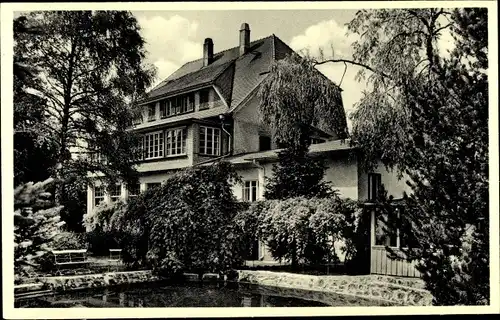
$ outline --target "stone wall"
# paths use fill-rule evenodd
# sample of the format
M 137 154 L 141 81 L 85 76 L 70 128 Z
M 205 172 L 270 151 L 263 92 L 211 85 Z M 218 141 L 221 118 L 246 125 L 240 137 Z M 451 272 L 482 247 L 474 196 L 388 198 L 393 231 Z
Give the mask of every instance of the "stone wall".
M 379 305 L 425 306 L 432 304 L 432 295 L 424 289 L 423 281 L 419 279 L 374 275 L 360 276 L 319 276 L 267 271 L 239 270 L 235 279 L 229 279 L 244 283 L 248 283 L 268 287 L 261 290 L 275 290 L 272 288 L 286 288 L 296 290 L 307 290 L 313 295 L 311 299 L 329 304 L 338 300 L 338 294 L 349 300 L 348 296 L 378 301 Z M 16 294 L 22 294 L 34 290 L 49 289 L 56 292 L 100 287 L 124 284 L 147 282 L 160 280 L 149 270 L 144 271 L 118 272 L 71 276 L 45 277 L 39 278 L 39 284 L 27 287 L 26 285 L 18 286 Z M 217 274 L 205 274 L 202 281 L 220 281 Z M 199 281 L 198 276 L 194 274 L 185 274 L 186 280 Z M 318 296 L 313 293 L 317 292 Z M 303 295 L 302 291 L 299 295 Z
M 146 270 L 144 271 L 116 272 L 111 272 L 99 274 L 94 274 L 70 276 L 42 277 L 38 280 L 53 291 L 62 291 L 80 289 L 94 288 L 114 285 L 145 282 L 157 281 L 158 277 L 152 274 L 151 270 Z
M 367 276 L 318 276 L 298 274 L 263 271 L 238 270 L 238 281 L 273 287 L 280 287 L 334 293 L 344 295 L 349 295 L 367 299 L 372 299 L 396 305 L 415 306 L 426 306 L 432 304 L 432 295 L 427 291 L 423 289 L 423 282 L 418 279 L 409 279 L 369 275 Z

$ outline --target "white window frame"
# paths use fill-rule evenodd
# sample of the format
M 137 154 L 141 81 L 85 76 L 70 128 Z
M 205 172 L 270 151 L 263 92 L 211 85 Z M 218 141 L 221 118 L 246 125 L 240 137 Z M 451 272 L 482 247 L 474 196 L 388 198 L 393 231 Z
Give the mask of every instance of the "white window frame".
M 140 182 L 139 184 L 138 182 L 137 187 L 138 185 L 137 194 L 131 193 L 132 189 L 133 190 L 130 185 L 127 185 L 128 196 L 129 200 L 131 198 L 137 197 L 140 193 Z
M 378 196 L 377 192 L 378 194 L 381 190 L 382 184 L 382 175 L 379 173 L 374 172 L 370 172 L 367 176 L 368 182 L 368 191 L 367 198 L 368 196 L 368 201 L 375 201 Z M 376 194 L 373 194 L 373 185 L 374 181 L 376 184 L 376 191 L 375 189 Z
M 94 196 L 93 203 L 94 207 L 96 207 L 100 204 L 105 202 L 106 200 L 105 195 L 105 190 L 104 186 L 100 185 L 101 186 L 94 186 Z M 97 203 L 97 199 L 100 199 L 99 203 L 98 201 Z M 98 191 L 99 189 L 99 193 Z M 98 195 L 99 194 L 101 195 Z
M 398 226 L 395 230 L 395 238 L 396 242 L 395 246 L 391 246 L 389 240 L 389 245 L 383 244 L 377 244 L 377 238 L 375 233 L 374 239 L 374 247 L 378 247 L 378 248 L 382 247 L 384 248 L 387 246 L 394 249 L 406 248 L 401 246 L 401 230 Z M 393 210 L 397 210 L 397 214 L 396 219 L 400 220 L 401 218 L 402 208 L 403 210 L 403 215 L 404 213 L 404 207 L 400 206 L 396 206 Z M 378 225 L 377 224 L 378 220 L 378 216 L 376 210 L 374 213 L 375 232 L 376 234 Z M 387 236 L 385 233 L 384 235 L 387 240 Z
M 106 156 L 101 153 L 102 152 L 98 152 L 94 155 L 96 155 L 96 162 L 104 165 L 108 162 L 107 161 Z
M 200 126 L 199 133 L 199 154 L 203 155 L 214 156 L 220 156 L 221 150 L 221 132 L 220 128 L 214 127 L 204 126 Z M 211 151 L 209 153 L 208 143 L 207 142 L 211 140 L 212 145 L 210 149 Z M 211 130 L 211 138 L 209 140 L 208 131 Z M 218 138 L 216 141 L 216 137 Z M 203 140 L 202 138 L 203 135 Z M 216 147 L 217 144 L 217 149 Z
M 121 184 L 117 184 L 112 186 L 111 187 L 109 191 L 109 196 L 111 203 L 116 202 L 120 200 L 122 195 L 122 186 Z M 119 192 L 117 195 L 112 192 L 116 190 L 112 188 L 118 188 Z
M 166 111 L 167 117 L 172 116 L 178 115 L 194 111 L 194 93 L 185 94 L 173 97 L 168 101 L 168 105 Z M 179 101 L 180 105 L 176 105 Z
M 199 110 L 204 110 L 209 108 L 210 98 L 210 88 L 206 88 L 199 91 Z M 206 101 L 203 101 L 202 103 L 202 94 L 205 93 L 206 93 L 207 97 Z
M 166 157 L 173 157 L 182 155 L 186 155 L 187 127 L 183 126 L 185 127 L 180 127 L 172 128 L 165 130 L 165 153 Z M 178 136 L 174 142 L 174 136 L 176 132 L 180 132 L 180 137 Z M 180 152 L 177 151 L 180 143 Z
M 256 201 L 258 200 L 259 188 L 259 184 L 258 180 L 245 180 L 243 184 L 243 193 L 242 197 L 243 201 L 251 202 Z
M 161 101 L 160 102 L 160 117 L 161 119 L 165 118 L 169 116 L 169 109 L 170 101 L 168 100 L 163 100 Z
M 154 104 L 147 105 L 147 121 L 150 122 L 155 121 L 157 119 L 156 104 L 155 102 Z M 153 112 L 151 115 L 151 110 L 153 110 Z
M 144 158 L 145 160 L 152 159 L 156 159 L 163 158 L 164 156 L 164 147 L 165 143 L 164 138 L 164 132 L 162 131 L 153 131 L 155 132 L 151 132 L 144 135 Z M 157 135 L 158 139 L 158 148 L 159 149 L 155 150 L 155 135 Z M 149 145 L 149 137 L 153 137 L 151 141 L 153 142 L 152 146 Z M 150 154 L 150 150 L 153 155 L 151 157 Z M 154 153 L 156 152 L 158 153 L 155 157 Z

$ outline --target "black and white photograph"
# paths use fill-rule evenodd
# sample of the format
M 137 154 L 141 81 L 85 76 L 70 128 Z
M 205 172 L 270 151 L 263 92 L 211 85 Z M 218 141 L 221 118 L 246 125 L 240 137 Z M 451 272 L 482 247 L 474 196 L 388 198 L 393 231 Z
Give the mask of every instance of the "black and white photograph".
M 330 2 L 76 3 L 2 4 L 2 234 L 4 318 L 33 319 L 212 315 L 217 316 L 454 313 L 500 313 L 499 278 L 497 5 L 495 1 L 390 1 L 358 2 Z

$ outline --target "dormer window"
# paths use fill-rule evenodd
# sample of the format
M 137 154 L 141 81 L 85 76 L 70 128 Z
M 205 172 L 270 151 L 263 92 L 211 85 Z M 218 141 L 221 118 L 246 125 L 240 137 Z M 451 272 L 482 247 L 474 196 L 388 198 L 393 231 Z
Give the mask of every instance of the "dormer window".
M 171 99 L 167 102 L 168 104 L 167 116 L 172 116 L 185 113 L 190 112 L 194 110 L 194 95 L 192 94 L 188 94 L 176 97 L 175 97 Z
M 168 111 L 169 101 L 167 100 L 162 100 L 164 101 L 160 101 L 160 117 L 163 118 L 167 117 L 168 115 Z
M 148 121 L 152 121 L 156 120 L 156 105 L 154 104 L 148 106 Z
M 208 109 L 209 105 L 209 89 L 203 89 L 205 90 L 201 90 L 199 94 L 200 94 L 200 102 L 199 109 L 201 110 Z

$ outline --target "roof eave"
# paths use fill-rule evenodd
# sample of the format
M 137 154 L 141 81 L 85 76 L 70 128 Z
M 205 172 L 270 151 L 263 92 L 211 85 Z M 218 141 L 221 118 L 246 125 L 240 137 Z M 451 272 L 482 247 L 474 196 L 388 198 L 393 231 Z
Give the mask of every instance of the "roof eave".
M 274 160 L 278 159 L 278 152 L 279 152 L 285 149 L 278 149 L 276 150 L 272 150 L 275 152 L 271 155 L 267 155 L 259 156 L 244 158 L 244 160 L 248 161 L 252 161 L 256 160 L 265 161 Z M 345 147 L 341 148 L 326 150 L 313 150 L 309 151 L 309 154 L 314 155 L 320 154 L 323 153 L 336 153 L 344 151 L 355 150 L 358 148 L 354 147 L 348 146 L 350 147 Z

